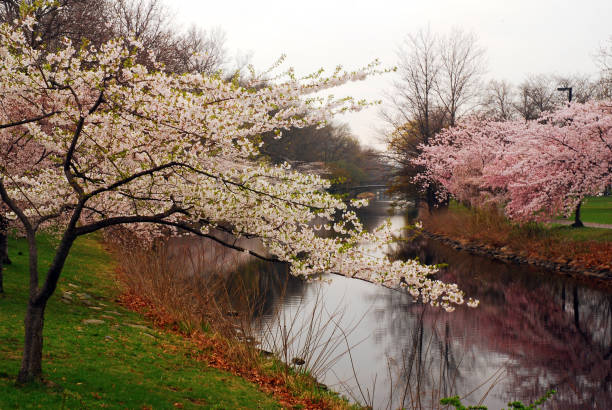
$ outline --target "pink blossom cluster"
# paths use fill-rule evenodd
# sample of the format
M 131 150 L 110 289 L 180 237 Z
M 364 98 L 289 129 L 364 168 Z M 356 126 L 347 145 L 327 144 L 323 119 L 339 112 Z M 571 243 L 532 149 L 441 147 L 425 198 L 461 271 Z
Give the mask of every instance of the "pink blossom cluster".
M 498 122 L 471 118 L 455 127 L 442 131 L 428 146 L 422 146 L 423 154 L 414 161 L 427 169 L 417 178 L 425 184 L 434 182 L 443 187 L 441 195 L 451 195 L 458 200 L 478 206 L 490 202 L 502 205 L 508 217 L 519 221 L 544 220 L 559 214 L 570 214 L 585 197 L 602 193 L 612 182 L 612 101 L 595 101 L 582 104 L 574 103 L 550 113 L 546 113 L 536 120 L 530 121 L 519 120 Z

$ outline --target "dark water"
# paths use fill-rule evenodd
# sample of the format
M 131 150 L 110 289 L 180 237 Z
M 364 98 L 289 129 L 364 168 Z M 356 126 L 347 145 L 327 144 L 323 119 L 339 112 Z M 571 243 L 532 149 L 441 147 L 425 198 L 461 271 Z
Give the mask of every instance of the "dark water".
M 233 275 L 249 275 L 253 288 L 263 293 L 264 308 L 255 322 L 263 348 L 283 353 L 288 361 L 295 357 L 303 358 L 314 374 L 324 383 L 357 401 L 373 403 L 374 408 L 436 408 L 439 397 L 455 395 L 466 396 L 464 404 L 485 404 L 491 409 L 506 407 L 509 400 L 520 400 L 528 404 L 553 388 L 558 391 L 543 408 L 578 409 L 612 409 L 612 294 L 533 268 L 506 264 L 456 251 L 436 242 L 420 239 L 393 251 L 404 257 L 418 257 L 428 263 L 449 263 L 439 276 L 442 280 L 456 283 L 470 296 L 480 299 L 480 306 L 475 309 L 461 307 L 450 313 L 415 302 L 406 294 L 356 280 L 330 275 L 325 282 L 306 283 L 287 277 L 283 267 L 260 264 Z M 389 216 L 387 202 L 375 202 L 360 216 L 372 228 Z M 402 215 L 391 215 L 392 223 L 399 230 L 406 222 Z

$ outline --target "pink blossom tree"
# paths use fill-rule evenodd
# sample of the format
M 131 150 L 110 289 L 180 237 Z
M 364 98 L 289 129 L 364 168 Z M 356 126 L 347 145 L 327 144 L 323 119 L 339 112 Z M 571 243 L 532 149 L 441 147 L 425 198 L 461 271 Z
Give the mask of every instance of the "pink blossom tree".
M 472 119 L 441 133 L 428 145 L 423 147 L 423 154 L 416 160 L 427 169 L 419 178 L 427 183 L 432 180 L 440 183 L 449 194 L 462 201 L 477 205 L 490 200 L 503 205 L 508 217 L 519 221 L 536 220 L 545 220 L 560 214 L 576 213 L 575 226 L 580 226 L 580 204 L 586 196 L 600 194 L 612 181 L 612 102 L 600 101 L 581 104 L 573 104 L 550 113 L 546 113 L 536 120 L 495 122 Z
M 0 30 L 0 143 L 2 151 L 0 167 L 0 198 L 10 211 L 4 216 L 17 221 L 28 240 L 30 291 L 25 323 L 24 351 L 18 382 L 25 382 L 42 377 L 43 320 L 46 304 L 54 292 L 73 242 L 80 236 L 120 224 L 147 238 L 160 233 L 160 226 L 174 233 L 189 232 L 263 259 L 289 262 L 292 274 L 309 277 L 328 271 L 390 285 L 404 286 L 416 298 L 449 310 L 465 301 L 462 292 L 453 284 L 446 284 L 429 277 L 436 270 L 413 261 L 392 261 L 357 245 L 364 240 L 382 246 L 393 240 L 389 224 L 367 233 L 346 203 L 325 192 L 330 183 L 314 175 L 299 174 L 285 164 L 274 166 L 258 160 L 261 133 L 326 122 L 334 113 L 361 109 L 369 104 L 348 99 L 320 98 L 316 93 L 379 72 L 376 62 L 356 72 L 346 72 L 339 68 L 327 77 L 322 71 L 300 78 L 290 69 L 263 84 L 256 75 L 245 86 L 201 74 L 178 75 L 150 70 L 134 62 L 142 51 L 137 41 L 112 40 L 98 49 L 83 47 L 77 51 L 67 40 L 59 50 L 45 55 L 30 47 L 22 31 L 3 24 Z M 35 235 L 41 230 L 53 226 L 60 237 L 52 263 L 46 272 L 39 272 Z M 268 251 L 264 254 L 235 245 L 235 241 L 227 241 L 224 232 L 236 237 L 258 238 Z M 21 25 L 30 30 L 34 19 L 25 16 Z M 337 235 L 318 235 L 319 230 L 333 230 Z
M 523 131 L 505 154 L 503 160 L 489 167 L 486 178 L 491 185 L 506 187 L 508 194 L 506 212 L 511 218 L 521 220 L 544 220 L 559 214 L 569 215 L 572 211 L 576 212 L 574 226 L 582 226 L 580 219 L 580 205 L 585 197 L 602 193 L 607 185 L 612 184 L 612 101 L 601 101 L 582 104 L 575 103 L 542 116 L 536 122 L 526 123 Z
M 435 182 L 443 188 L 438 193 L 443 201 L 450 195 L 459 201 L 470 206 L 480 206 L 487 202 L 503 202 L 505 195 L 505 190 L 493 187 L 485 182 L 483 173 L 490 164 L 499 161 L 513 140 L 516 130 L 513 122 L 493 122 L 471 117 L 455 126 L 444 130 L 435 136 L 429 144 L 421 146 L 422 154 L 414 160 L 415 164 L 419 165 L 425 170 L 415 178 L 423 187 Z

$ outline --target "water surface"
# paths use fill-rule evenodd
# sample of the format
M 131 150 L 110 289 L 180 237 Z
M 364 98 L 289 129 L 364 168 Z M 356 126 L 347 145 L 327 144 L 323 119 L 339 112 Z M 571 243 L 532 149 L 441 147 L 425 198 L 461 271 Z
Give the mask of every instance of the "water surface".
M 403 257 L 418 257 L 427 263 L 449 263 L 438 275 L 441 280 L 458 283 L 468 296 L 481 299 L 477 309 L 462 307 L 451 313 L 417 303 L 407 294 L 360 281 L 328 274 L 325 281 L 306 283 L 287 277 L 285 266 L 243 261 L 229 276 L 227 280 L 246 282 L 263 294 L 263 308 L 255 320 L 263 348 L 283 352 L 288 362 L 295 357 L 303 358 L 321 381 L 357 401 L 372 403 L 375 408 L 430 408 L 441 397 L 455 395 L 466 396 L 464 404 L 483 404 L 492 409 L 506 407 L 509 400 L 533 401 L 552 388 L 558 391 L 544 408 L 571 409 L 611 408 L 612 401 L 612 294 L 536 268 L 507 264 L 456 251 L 440 243 L 420 238 L 394 251 Z M 407 223 L 403 215 L 389 213 L 389 203 L 376 201 L 360 214 L 366 226 L 373 227 L 389 217 L 397 230 Z

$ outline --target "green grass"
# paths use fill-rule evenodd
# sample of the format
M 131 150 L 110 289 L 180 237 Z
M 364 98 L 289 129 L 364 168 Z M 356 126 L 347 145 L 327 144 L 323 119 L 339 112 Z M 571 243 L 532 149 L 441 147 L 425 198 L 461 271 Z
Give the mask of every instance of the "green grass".
M 612 196 L 603 196 L 599 197 L 590 197 L 584 201 L 581 207 L 581 220 L 584 222 L 588 222 L 606 224 L 612 224 Z M 574 220 L 574 215 L 572 215 L 570 220 Z
M 581 220 L 584 222 L 588 222 L 606 224 L 612 224 L 612 195 L 610 196 L 588 197 L 583 201 L 581 208 Z M 456 212 L 469 212 L 469 210 L 463 205 L 453 200 L 449 204 L 449 209 L 450 209 Z M 567 219 L 573 221 L 575 215 L 573 214 Z
M 78 240 L 72 250 L 55 293 L 49 302 L 45 318 L 43 370 L 46 383 L 18 388 L 13 384 L 19 368 L 23 339 L 23 321 L 27 298 L 27 248 L 24 240 L 12 240 L 9 244 L 9 254 L 14 264 L 5 267 L 4 284 L 6 296 L 0 298 L 0 408 L 157 408 L 273 408 L 280 407 L 274 400 L 243 379 L 207 366 L 190 358 L 185 340 L 175 335 L 155 330 L 138 314 L 125 310 L 113 303 L 116 292 L 112 277 L 113 261 L 96 238 L 86 237 Z M 39 255 L 42 270 L 50 263 L 54 242 L 48 237 L 41 237 Z M 102 319 L 104 324 L 89 325 L 83 324 L 84 319 Z M 73 292 L 71 303 L 62 302 L 62 292 Z M 91 296 L 88 303 L 78 298 L 77 293 L 85 293 Z M 141 326 L 131 328 L 128 324 Z

